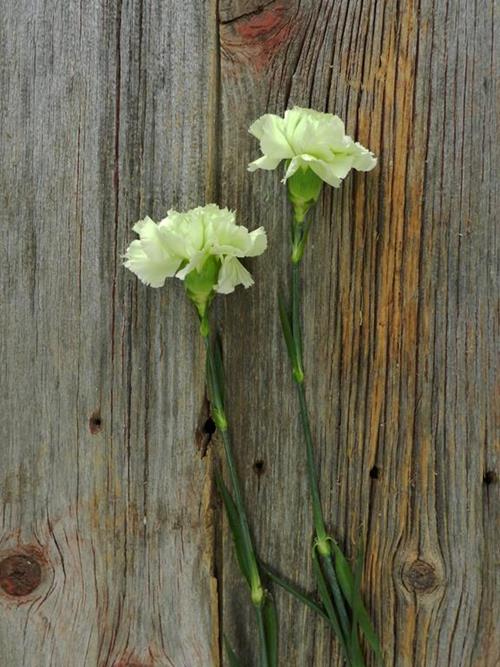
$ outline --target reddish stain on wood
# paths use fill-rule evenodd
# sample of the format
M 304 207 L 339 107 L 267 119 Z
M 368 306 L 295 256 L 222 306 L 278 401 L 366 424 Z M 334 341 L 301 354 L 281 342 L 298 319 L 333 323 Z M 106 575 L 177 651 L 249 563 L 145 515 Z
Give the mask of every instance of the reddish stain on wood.
M 154 667 L 156 661 L 152 647 L 150 646 L 148 650 L 140 655 L 133 649 L 124 652 L 117 662 L 113 662 L 113 667 Z
M 295 25 L 290 18 L 290 9 L 282 3 L 264 9 L 260 12 L 221 25 L 220 31 L 221 47 L 222 54 L 230 61 L 251 64 L 256 70 L 260 70 L 269 64 L 273 58 L 290 39 L 295 29 Z
M 248 40 L 252 40 L 258 37 L 266 37 L 277 28 L 282 27 L 282 15 L 286 9 L 283 5 L 278 5 L 268 10 L 264 10 L 247 18 L 243 18 L 235 23 L 236 32 L 244 39 Z

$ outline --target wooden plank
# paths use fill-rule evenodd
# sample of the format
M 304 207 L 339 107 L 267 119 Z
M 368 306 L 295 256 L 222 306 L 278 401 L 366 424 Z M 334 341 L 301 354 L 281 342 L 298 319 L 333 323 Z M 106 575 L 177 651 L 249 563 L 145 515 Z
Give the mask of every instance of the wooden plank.
M 293 390 L 276 314 L 276 291 L 284 284 L 289 212 L 277 173 L 245 174 L 246 163 L 257 156 L 256 141 L 245 133 L 251 121 L 266 111 L 282 113 L 292 103 L 336 112 L 344 118 L 349 131 L 380 155 L 379 168 L 368 175 L 350 175 L 340 191 L 326 190 L 317 211 L 306 263 L 305 287 L 308 395 L 314 421 L 324 501 L 333 531 L 351 553 L 360 533 L 366 542 L 365 592 L 385 649 L 386 664 L 400 667 L 428 665 L 494 666 L 499 656 L 494 559 L 499 540 L 492 528 L 498 511 L 497 454 L 498 435 L 493 418 L 495 377 L 493 308 L 495 299 L 494 211 L 498 209 L 493 173 L 496 146 L 492 60 L 499 53 L 493 40 L 493 3 L 440 0 L 413 2 L 311 2 L 301 2 L 237 3 L 238 15 L 224 2 L 221 27 L 222 127 L 221 201 L 239 208 L 242 223 L 267 226 L 271 245 L 265 261 L 255 261 L 256 288 L 225 302 L 224 326 L 233 426 L 239 440 L 238 458 L 253 511 L 253 525 L 262 555 L 304 586 L 311 587 L 309 548 L 311 522 Z M 321 622 L 288 598 L 278 594 L 282 665 L 341 665 L 336 648 Z M 253 622 L 226 545 L 224 593 L 224 626 L 242 655 L 248 655 L 256 636 L 241 637 L 241 629 Z
M 193 317 L 179 286 L 155 292 L 142 286 L 121 267 L 120 256 L 133 236 L 130 225 L 142 214 L 164 215 L 169 206 L 189 207 L 202 200 L 210 175 L 207 169 L 209 145 L 207 83 L 214 14 L 209 4 L 122 1 L 96 2 L 21 1 L 3 7 L 1 19 L 0 104 L 2 216 L 2 399 L 0 560 L 19 552 L 42 564 L 41 584 L 25 597 L 0 596 L 0 664 L 15 667 L 86 665 L 179 665 L 204 667 L 217 663 L 218 637 L 212 549 L 211 477 L 208 458 L 201 460 L 194 434 L 204 406 L 203 359 Z M 30 571 L 17 577 L 26 583 Z
M 288 210 L 277 174 L 246 174 L 246 163 L 257 154 L 256 142 L 247 134 L 248 123 L 267 110 L 280 112 L 293 103 L 339 112 L 351 133 L 382 156 L 376 172 L 349 177 L 340 191 L 325 191 L 317 211 L 305 278 L 308 397 L 314 417 L 323 496 L 334 533 L 351 553 L 360 533 L 366 542 L 365 588 L 390 666 L 495 665 L 499 652 L 494 573 L 498 539 L 492 527 L 498 514 L 497 432 L 495 428 L 495 196 L 493 170 L 495 163 L 493 3 L 440 0 L 369 2 L 224 0 L 190 4 L 120 0 L 88 3 L 22 0 L 3 11 L 0 20 L 0 183 L 2 200 L 1 295 L 0 586 L 0 662 L 12 666 L 146 665 L 205 666 L 219 663 L 219 620 L 246 663 L 254 654 L 253 618 L 225 530 L 219 531 L 220 512 L 213 512 L 212 450 L 202 459 L 200 427 L 206 418 L 200 348 L 192 315 L 178 285 L 158 292 L 142 287 L 120 267 L 120 256 L 131 239 L 130 224 L 146 211 L 160 217 L 169 206 L 188 207 L 208 198 L 239 209 L 241 223 L 269 228 L 270 251 L 252 264 L 257 286 L 219 302 L 237 456 L 260 553 L 292 577 L 310 588 L 310 515 L 294 395 L 276 316 L 276 292 L 286 281 Z M 338 665 L 337 647 L 323 624 L 279 592 L 281 665 Z

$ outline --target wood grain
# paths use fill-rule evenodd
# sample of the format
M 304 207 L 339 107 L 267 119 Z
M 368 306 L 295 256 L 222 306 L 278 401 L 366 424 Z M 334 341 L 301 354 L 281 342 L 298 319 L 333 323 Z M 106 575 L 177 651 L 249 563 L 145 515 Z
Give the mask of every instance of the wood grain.
M 216 448 L 201 431 L 208 414 L 204 395 L 203 358 L 194 319 L 178 284 L 158 291 L 145 288 L 121 268 L 120 256 L 133 236 L 130 225 L 145 212 L 158 217 L 171 207 L 189 207 L 208 199 L 238 209 L 241 224 L 267 227 L 271 246 L 266 256 L 249 263 L 257 281 L 255 287 L 218 301 L 237 459 L 261 556 L 310 590 L 311 520 L 296 404 L 276 311 L 277 292 L 287 284 L 289 212 L 278 173 L 246 173 L 246 165 L 259 151 L 246 129 L 257 116 L 298 104 L 339 113 L 351 133 L 381 156 L 375 172 L 350 175 L 340 190 L 324 190 L 304 263 L 306 367 L 324 504 L 331 528 L 350 555 L 360 537 L 366 544 L 364 591 L 383 643 L 386 664 L 398 667 L 493 667 L 498 662 L 498 424 L 496 188 L 497 150 L 494 8 L 492 0 L 371 0 L 205 1 L 188 3 L 132 0 L 19 0 L 0 14 L 1 273 L 0 564 L 13 555 L 0 574 L 0 663 L 13 667 L 147 666 L 204 667 L 221 663 L 220 638 L 224 630 L 248 666 L 253 665 L 254 623 L 211 480 Z M 321 667 L 340 665 L 337 647 L 323 623 L 278 591 L 281 665 Z

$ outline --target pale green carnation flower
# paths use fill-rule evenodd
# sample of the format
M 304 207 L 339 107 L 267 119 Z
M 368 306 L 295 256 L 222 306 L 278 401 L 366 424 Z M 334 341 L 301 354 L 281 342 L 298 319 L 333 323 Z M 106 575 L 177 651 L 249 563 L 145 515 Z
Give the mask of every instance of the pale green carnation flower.
M 249 132 L 259 140 L 263 156 L 249 164 L 248 171 L 260 169 L 271 170 L 276 168 L 282 160 L 288 161 L 283 183 L 301 168 L 305 169 L 310 168 L 321 180 L 334 187 L 339 187 L 342 181 L 352 168 L 361 171 L 369 171 L 376 166 L 377 159 L 372 153 L 345 133 L 344 123 L 338 116 L 298 107 L 285 111 L 284 118 L 271 114 L 265 114 L 251 125 Z
M 210 257 L 210 271 L 205 271 L 213 283 L 210 287 L 212 291 L 226 294 L 232 292 L 237 285 L 251 286 L 253 282 L 251 275 L 238 259 L 262 254 L 268 245 L 265 231 L 262 227 L 250 233 L 246 228 L 235 223 L 235 213 L 226 208 L 221 209 L 214 203 L 185 212 L 168 211 L 166 218 L 157 223 L 148 217 L 136 223 L 133 228 L 140 238 L 131 243 L 124 257 L 124 265 L 134 273 L 144 283 L 153 287 L 160 287 L 164 285 L 166 278 L 175 276 L 183 280 L 194 271 L 200 274 Z

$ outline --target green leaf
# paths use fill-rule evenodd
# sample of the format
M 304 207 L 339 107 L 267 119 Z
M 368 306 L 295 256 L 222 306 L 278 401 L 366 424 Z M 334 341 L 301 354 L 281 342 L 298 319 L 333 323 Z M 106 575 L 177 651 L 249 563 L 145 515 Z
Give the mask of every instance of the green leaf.
M 363 566 L 363 550 L 361 544 L 357 553 L 353 581 L 353 587 L 352 606 L 353 614 L 360 626 L 367 641 L 373 650 L 380 664 L 382 664 L 382 653 L 380 643 L 368 613 L 362 600 L 360 591 Z
M 279 311 L 280 319 L 283 333 L 289 357 L 293 366 L 295 362 L 295 345 L 292 332 L 291 325 L 285 303 L 283 298 L 280 294 L 278 297 Z
M 349 640 L 349 649 L 352 663 L 353 667 L 365 667 L 365 663 L 363 654 L 361 649 L 358 632 L 358 623 L 353 618 L 353 623 L 351 632 L 351 636 Z
M 214 391 L 212 373 L 211 364 L 207 353 L 205 363 L 205 370 L 206 384 L 209 402 L 212 403 L 214 399 Z
M 346 640 L 341 629 L 335 610 L 330 597 L 329 590 L 320 565 L 315 549 L 313 549 L 313 569 L 318 588 L 318 592 L 329 618 L 331 626 L 343 649 L 347 664 L 349 667 L 351 664 L 350 655 Z
M 258 630 L 259 642 L 259 667 L 269 667 L 269 661 L 267 645 L 267 639 L 265 626 L 264 621 L 264 616 L 263 609 L 262 605 L 254 606 L 256 614 Z
M 220 471 L 216 468 L 216 483 L 224 504 L 230 528 L 232 535 L 239 567 L 249 586 L 251 586 L 251 577 L 249 564 L 245 549 L 243 535 L 240 523 L 239 515 L 234 501 L 225 484 Z
M 283 299 L 280 294 L 278 298 L 279 308 L 279 312 L 282 329 L 288 353 L 292 366 L 292 370 L 295 380 L 299 383 L 303 381 L 303 373 L 297 350 L 297 345 L 293 333 L 289 316 Z
M 335 570 L 340 587 L 349 605 L 352 607 L 352 603 L 354 586 L 354 578 L 349 563 L 345 557 L 341 550 L 335 542 L 333 542 L 333 547 L 335 559 Z
M 320 550 L 320 553 L 321 564 L 324 569 L 324 575 L 332 593 L 334 605 L 343 631 L 347 639 L 350 635 L 351 624 L 346 607 L 346 601 L 341 590 L 334 567 L 331 554 L 322 554 Z
M 360 590 L 363 567 L 363 557 L 362 548 L 358 549 L 355 565 L 355 572 L 353 573 L 347 560 L 338 545 L 334 544 L 335 566 L 337 577 L 343 593 L 352 610 L 353 616 L 359 625 L 369 644 L 380 662 L 382 659 L 380 644 L 369 615 L 363 603 Z
M 241 664 L 236 654 L 233 650 L 225 634 L 223 637 L 224 645 L 228 659 L 230 667 L 241 667 Z
M 269 667 L 278 667 L 278 627 L 276 607 L 273 599 L 268 592 L 263 608 L 264 626 L 265 630 Z
M 219 334 L 215 335 L 214 354 L 214 362 L 215 378 L 217 382 L 218 386 L 219 393 L 223 402 L 224 402 L 225 390 L 225 378 L 223 362 L 222 357 L 222 348 L 221 339 Z
M 350 650 L 353 660 L 353 664 L 356 665 L 364 666 L 364 659 L 360 644 L 358 630 L 358 617 L 356 612 L 353 608 L 352 615 L 352 625 L 350 641 Z M 359 587 L 361 579 L 361 570 L 356 566 L 354 576 L 352 580 L 351 594 L 349 598 L 349 602 L 351 605 L 356 585 Z M 346 565 L 348 564 L 342 553 L 340 560 L 344 559 Z M 349 572 L 349 576 L 351 572 L 349 567 Z M 337 548 L 340 554 L 340 549 Z
M 266 565 L 260 562 L 260 566 L 262 570 L 271 580 L 289 593 L 306 606 L 307 606 L 321 616 L 329 623 L 329 618 L 321 606 L 295 586 L 278 575 L 270 568 Z

